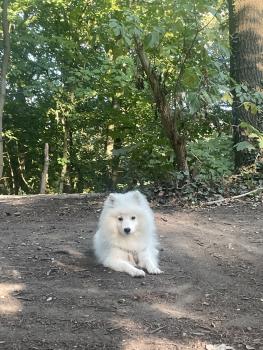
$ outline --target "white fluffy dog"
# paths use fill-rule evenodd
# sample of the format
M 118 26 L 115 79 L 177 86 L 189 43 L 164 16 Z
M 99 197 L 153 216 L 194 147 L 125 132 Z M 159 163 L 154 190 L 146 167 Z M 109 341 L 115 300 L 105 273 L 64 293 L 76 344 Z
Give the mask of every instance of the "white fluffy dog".
M 106 200 L 100 217 L 98 230 L 94 237 L 94 243 L 95 255 L 100 263 L 116 271 L 125 272 L 134 277 L 145 277 L 145 272 L 141 269 L 145 269 L 149 274 L 158 274 L 162 272 L 158 266 L 158 259 L 157 240 L 153 213 L 144 195 L 137 191 L 131 191 L 124 194 L 115 193 L 110 194 Z

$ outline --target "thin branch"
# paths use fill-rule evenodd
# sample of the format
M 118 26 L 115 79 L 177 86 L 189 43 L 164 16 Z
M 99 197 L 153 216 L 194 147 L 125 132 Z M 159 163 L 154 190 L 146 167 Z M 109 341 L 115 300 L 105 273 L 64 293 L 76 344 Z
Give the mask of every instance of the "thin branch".
M 223 198 L 218 200 L 212 201 L 203 204 L 206 205 L 212 205 L 224 202 L 228 202 L 233 200 L 241 198 L 254 194 L 258 192 L 263 191 L 263 187 L 260 187 L 256 189 L 239 195 L 227 198 Z
M 188 49 L 180 66 L 180 70 L 177 78 L 176 79 L 175 91 L 176 91 L 180 82 L 180 81 L 185 69 L 185 64 L 189 57 L 192 49 L 195 44 L 196 40 L 198 36 L 205 28 L 209 26 L 209 25 L 214 19 L 216 15 L 221 9 L 223 5 L 221 5 L 216 11 L 212 18 L 204 25 L 198 30 L 197 30 L 193 39 Z

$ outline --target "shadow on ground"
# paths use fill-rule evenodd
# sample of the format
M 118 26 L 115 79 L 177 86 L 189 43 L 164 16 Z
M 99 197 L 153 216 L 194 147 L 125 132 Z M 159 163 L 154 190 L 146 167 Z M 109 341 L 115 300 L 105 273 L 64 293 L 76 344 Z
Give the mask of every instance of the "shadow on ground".
M 121 349 L 125 350 L 172 349 L 204 349 L 207 344 L 227 344 L 239 349 L 260 349 L 263 343 L 262 333 L 262 257 L 263 231 L 262 204 L 240 203 L 231 206 L 193 211 L 156 211 L 156 218 L 160 234 L 161 248 L 160 256 L 161 266 L 165 273 L 159 276 L 148 276 L 144 279 L 134 279 L 124 274 L 113 272 L 95 263 L 91 248 L 91 244 L 101 205 L 101 198 L 81 196 L 57 198 L 50 197 L 0 198 L 0 263 L 0 349 Z

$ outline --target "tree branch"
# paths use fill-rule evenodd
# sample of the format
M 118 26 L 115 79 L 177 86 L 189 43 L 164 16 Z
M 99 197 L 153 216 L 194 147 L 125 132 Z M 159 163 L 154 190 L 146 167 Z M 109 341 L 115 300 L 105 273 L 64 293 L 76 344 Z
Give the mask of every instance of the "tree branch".
M 263 191 L 263 187 L 260 187 L 256 189 L 242 194 L 227 198 L 223 198 L 218 200 L 212 201 L 203 204 L 206 205 L 211 205 L 218 204 L 224 202 L 228 202 L 237 199 L 241 198 L 254 194 L 258 192 Z
M 216 14 L 219 12 L 222 7 L 222 4 L 216 11 L 212 18 L 205 24 L 200 28 L 197 30 L 191 43 L 189 47 L 184 56 L 182 63 L 181 62 L 179 73 L 176 79 L 175 90 L 177 90 L 179 84 L 185 69 L 185 66 L 186 62 L 190 56 L 192 48 L 194 46 L 198 36 L 214 19 Z

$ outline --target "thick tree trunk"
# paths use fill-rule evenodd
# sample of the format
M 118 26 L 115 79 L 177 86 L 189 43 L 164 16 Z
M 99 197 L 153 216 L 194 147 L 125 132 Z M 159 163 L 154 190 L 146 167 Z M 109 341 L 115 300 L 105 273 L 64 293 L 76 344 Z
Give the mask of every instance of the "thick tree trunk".
M 179 134 L 176 123 L 176 114 L 171 108 L 168 100 L 166 95 L 164 91 L 164 87 L 162 83 L 161 78 L 153 68 L 144 50 L 142 43 L 135 39 L 135 45 L 136 51 L 140 61 L 142 67 L 148 79 L 154 98 L 156 105 L 160 115 L 162 124 L 168 138 L 175 153 L 178 169 L 179 171 L 188 172 L 188 168 L 186 156 L 186 146 L 184 137 Z
M 230 66 L 230 74 L 233 85 L 243 83 L 245 83 L 249 88 L 262 91 L 263 71 L 263 63 L 262 59 L 263 45 L 263 0 L 228 0 L 229 10 L 229 26 L 231 51 Z M 233 128 L 234 143 L 243 141 L 241 131 L 238 126 L 242 119 L 263 132 L 263 116 L 258 113 L 254 115 L 244 109 L 234 92 L 233 112 L 232 110 L 234 130 Z M 240 151 L 235 154 L 236 168 L 246 163 L 246 154 Z
M 10 54 L 10 38 L 9 34 L 8 11 L 8 0 L 3 0 L 2 11 L 2 18 L 3 40 L 3 45 L 4 49 L 1 67 L 0 85 L 1 83 L 0 94 L 0 182 L 3 175 L 3 168 L 4 164 L 3 157 L 3 115 L 4 107 L 6 92 L 6 79 L 8 67 L 9 58 Z
M 42 174 L 41 178 L 40 193 L 40 194 L 44 194 L 46 193 L 46 189 L 48 181 L 48 177 L 49 159 L 49 144 L 47 143 L 45 143 L 44 152 L 44 165 Z

